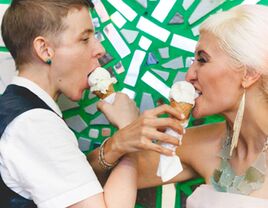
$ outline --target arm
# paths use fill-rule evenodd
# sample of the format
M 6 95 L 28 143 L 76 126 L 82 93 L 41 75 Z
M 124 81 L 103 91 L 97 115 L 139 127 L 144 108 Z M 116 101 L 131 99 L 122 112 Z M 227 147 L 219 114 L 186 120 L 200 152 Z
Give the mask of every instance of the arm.
M 139 115 L 139 111 L 134 102 L 125 94 L 121 93 L 117 93 L 115 100 L 113 104 L 106 103 L 105 101 L 100 101 L 98 104 L 98 108 L 103 111 L 109 121 L 115 126 L 119 129 L 123 128 L 128 125 L 133 121 L 137 119 Z M 104 147 L 105 159 L 108 162 L 112 163 L 120 159 L 125 153 L 124 151 L 119 151 L 117 144 L 118 139 L 117 135 L 113 135 L 106 143 Z M 99 148 L 97 148 L 87 155 L 87 159 L 97 175 L 100 182 L 104 185 L 108 176 L 109 172 L 102 167 L 98 162 Z M 116 121 L 119 117 L 120 123 Z
M 133 101 L 127 103 L 125 100 L 130 100 L 127 96 L 122 94 L 116 95 L 116 100 L 113 105 L 103 102 L 102 101 L 98 107 L 104 112 L 107 118 L 121 129 L 113 135 L 108 141 L 104 147 L 105 159 L 108 162 L 113 163 L 125 154 L 128 153 L 144 150 L 151 150 L 168 155 L 172 155 L 172 151 L 152 142 L 152 140 L 156 139 L 160 141 L 178 145 L 178 139 L 166 134 L 158 130 L 169 127 L 182 134 L 182 128 L 180 125 L 181 113 L 168 105 L 163 105 L 151 110 L 148 110 L 138 117 L 137 113 L 137 109 Z M 98 149 L 95 150 L 87 156 L 88 160 L 92 166 L 101 181 L 105 181 L 105 172 L 102 167 L 98 164 Z M 159 118 L 158 116 L 165 113 L 171 114 L 172 118 Z
M 102 208 L 133 208 L 135 204 L 137 191 L 137 171 L 136 162 L 133 158 L 129 157 L 124 157 L 120 162 L 114 169 L 108 179 L 104 187 L 104 193 L 95 195 L 75 204 L 68 208 L 97 208 L 95 207 Z
M 176 153 L 179 156 L 183 166 L 183 171 L 175 177 L 166 183 L 180 182 L 187 180 L 198 177 L 204 177 L 208 181 L 214 170 L 219 164 L 218 163 L 219 161 L 217 156 L 220 150 L 222 142 L 221 138 L 225 131 L 225 123 L 216 123 L 187 129 L 187 132 L 184 136 L 182 145 L 177 148 Z M 156 175 L 159 162 L 160 154 L 156 152 L 150 151 L 145 151 L 137 153 L 130 155 L 136 158 L 138 162 L 138 188 L 144 188 L 156 186 L 163 184 L 160 177 Z
M 157 169 L 159 164 L 160 154 L 156 152 L 150 151 L 144 151 L 142 152 L 136 153 L 135 156 L 133 154 L 132 156 L 136 158 L 138 162 L 138 187 L 139 189 L 158 186 L 160 185 L 178 182 L 187 180 L 193 178 L 197 177 L 198 175 L 191 166 L 187 164 L 183 161 L 181 160 L 183 168 L 183 171 L 175 177 L 165 183 L 163 183 L 163 182 L 159 176 L 157 176 Z

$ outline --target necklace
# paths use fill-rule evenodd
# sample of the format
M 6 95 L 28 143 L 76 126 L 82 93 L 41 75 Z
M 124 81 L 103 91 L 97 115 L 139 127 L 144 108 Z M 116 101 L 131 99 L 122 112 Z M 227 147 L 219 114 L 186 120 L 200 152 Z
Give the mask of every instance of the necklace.
M 255 190 L 260 189 L 265 181 L 265 177 L 267 168 L 266 159 L 266 152 L 268 148 L 268 137 L 265 143 L 263 149 L 255 161 L 246 171 L 243 175 L 239 176 L 236 175 L 229 162 L 230 158 L 229 153 L 230 153 L 231 143 L 230 129 L 227 126 L 227 136 L 219 156 L 221 159 L 221 164 L 219 169 L 216 169 L 211 177 L 211 182 L 214 187 L 217 191 L 224 192 L 235 193 L 239 194 L 248 195 Z

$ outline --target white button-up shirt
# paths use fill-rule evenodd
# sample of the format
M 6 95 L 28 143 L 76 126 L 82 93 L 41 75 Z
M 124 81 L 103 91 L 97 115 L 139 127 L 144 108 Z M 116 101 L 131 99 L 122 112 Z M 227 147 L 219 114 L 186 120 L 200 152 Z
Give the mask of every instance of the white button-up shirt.
M 44 109 L 32 109 L 18 116 L 8 125 L 3 134 L 0 141 L 0 170 L 2 178 L 8 187 L 25 198 L 34 200 L 38 207 L 43 208 L 61 208 L 69 206 L 103 191 L 101 186 L 96 177 L 84 154 L 79 150 L 77 140 L 74 134 L 62 119 L 62 114 L 58 106 L 52 98 L 42 89 L 30 80 L 20 77 L 15 77 L 12 83 L 27 88 L 35 94 L 57 113 Z

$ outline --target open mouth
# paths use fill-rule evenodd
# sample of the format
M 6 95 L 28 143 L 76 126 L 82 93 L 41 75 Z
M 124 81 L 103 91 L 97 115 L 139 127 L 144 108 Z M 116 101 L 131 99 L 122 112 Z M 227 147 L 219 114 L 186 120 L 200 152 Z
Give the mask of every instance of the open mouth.
M 195 93 L 199 95 L 197 96 L 201 96 L 202 94 L 202 92 L 198 90 L 194 91 L 197 92 Z
M 195 99 L 202 95 L 202 92 L 196 89 L 195 92 Z
M 87 76 L 87 78 L 92 74 L 94 70 L 90 72 Z

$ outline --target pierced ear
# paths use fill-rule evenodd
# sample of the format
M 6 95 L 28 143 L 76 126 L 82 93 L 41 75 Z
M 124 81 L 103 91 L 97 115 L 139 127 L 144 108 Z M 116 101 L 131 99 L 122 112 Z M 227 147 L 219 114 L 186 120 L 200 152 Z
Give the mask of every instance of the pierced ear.
M 45 63 L 49 60 L 51 60 L 54 55 L 54 51 L 48 43 L 48 40 L 41 36 L 39 36 L 35 38 L 33 42 L 33 47 L 36 54 L 39 59 Z
M 261 75 L 260 73 L 254 70 L 245 70 L 243 78 L 242 83 L 243 88 L 248 88 L 252 85 L 257 82 Z

